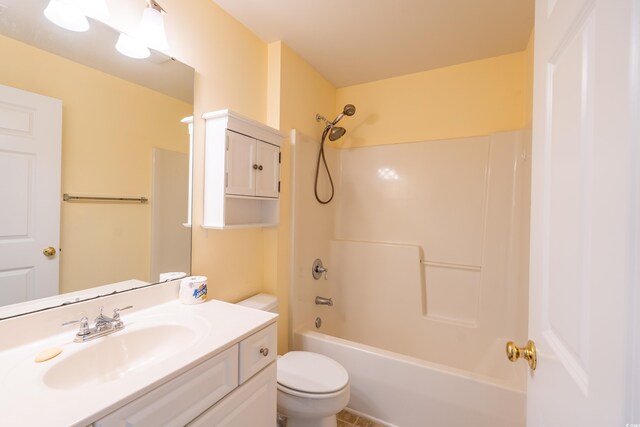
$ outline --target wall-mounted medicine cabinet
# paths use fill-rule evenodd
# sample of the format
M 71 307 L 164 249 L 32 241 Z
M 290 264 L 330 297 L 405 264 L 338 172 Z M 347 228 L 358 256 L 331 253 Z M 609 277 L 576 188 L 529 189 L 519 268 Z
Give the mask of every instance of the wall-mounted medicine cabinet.
M 205 175 L 203 228 L 215 229 L 244 228 L 274 226 L 278 224 L 279 212 L 280 172 L 280 148 L 284 135 L 277 130 L 228 110 L 205 113 L 202 117 L 206 120 L 205 149 Z

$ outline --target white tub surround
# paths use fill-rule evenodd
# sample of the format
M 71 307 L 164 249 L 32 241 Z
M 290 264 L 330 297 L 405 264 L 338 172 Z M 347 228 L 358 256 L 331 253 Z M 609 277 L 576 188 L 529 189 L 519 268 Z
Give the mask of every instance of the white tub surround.
M 159 393 L 163 396 L 178 385 L 190 384 L 184 380 L 190 372 L 202 373 L 188 378 L 188 382 L 202 375 L 213 375 L 212 370 L 205 368 L 215 362 L 220 366 L 223 385 L 216 397 L 225 414 L 234 413 L 231 404 L 238 391 L 251 385 L 250 376 L 260 377 L 262 386 L 255 389 L 265 396 L 272 394 L 273 414 L 275 418 L 275 348 L 271 349 L 269 358 L 262 357 L 249 364 L 251 371 L 245 370 L 242 377 L 238 368 L 244 357 L 253 356 L 250 343 L 268 341 L 266 337 L 274 334 L 277 315 L 213 300 L 197 305 L 182 305 L 176 300 L 179 280 L 151 287 L 0 321 L 0 410 L 3 425 L 36 426 L 40 425 L 63 426 L 109 425 L 115 418 L 126 419 L 127 413 L 117 411 L 134 407 L 135 412 L 148 406 L 144 398 L 166 385 L 168 389 Z M 63 322 L 88 316 L 91 323 L 103 305 L 105 315 L 111 315 L 111 310 L 129 305 L 135 307 L 120 314 L 126 328 L 110 335 L 83 343 L 73 343 L 78 325 L 60 327 Z M 166 404 L 186 424 L 212 405 L 201 399 L 208 393 L 195 392 L 182 399 L 183 411 Z M 63 353 L 46 362 L 35 363 L 34 358 L 44 349 L 60 347 Z M 128 351 L 123 356 L 116 348 L 119 342 L 125 343 Z M 262 406 L 263 410 L 270 411 L 270 399 L 265 399 Z M 210 417 L 219 415 L 220 411 L 214 413 L 208 412 Z M 265 426 L 271 425 L 271 420 L 265 420 Z
M 510 364 L 504 353 L 505 341 L 527 342 L 528 222 L 530 167 L 530 132 L 516 131 L 483 136 L 435 141 L 424 141 L 340 150 L 329 149 L 337 197 L 331 204 L 322 206 L 313 200 L 313 167 L 319 141 L 293 132 L 293 187 L 291 300 L 292 331 L 306 329 L 321 332 L 329 343 L 342 339 L 352 356 L 302 346 L 293 335 L 294 349 L 316 351 L 340 361 L 354 377 L 351 408 L 371 417 L 405 426 L 445 426 L 462 424 L 457 414 L 464 414 L 477 425 L 516 426 L 524 419 L 523 394 L 526 388 L 526 364 Z M 513 424 L 482 408 L 500 408 L 505 400 L 516 402 Z M 364 354 L 393 354 L 394 368 L 357 355 L 360 343 L 367 348 Z M 441 418 L 431 424 L 423 409 L 438 407 L 439 393 L 447 395 Z M 311 265 L 319 257 L 329 271 L 328 280 L 312 278 Z M 316 296 L 332 298 L 333 306 L 315 304 Z M 439 366 L 436 372 L 412 369 L 422 364 Z M 412 413 L 425 415 L 407 420 L 401 417 Z M 422 378 L 419 384 L 407 382 L 409 378 Z M 449 387 L 459 395 L 446 394 Z M 478 425 L 475 416 L 485 421 Z

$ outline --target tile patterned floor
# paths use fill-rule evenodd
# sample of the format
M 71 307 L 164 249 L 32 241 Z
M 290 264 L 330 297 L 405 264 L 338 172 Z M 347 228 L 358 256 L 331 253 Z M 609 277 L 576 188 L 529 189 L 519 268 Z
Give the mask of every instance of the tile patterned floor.
M 364 417 L 359 416 L 352 413 L 346 410 L 344 410 L 337 414 L 337 427 L 383 427 L 382 425 L 375 422 Z

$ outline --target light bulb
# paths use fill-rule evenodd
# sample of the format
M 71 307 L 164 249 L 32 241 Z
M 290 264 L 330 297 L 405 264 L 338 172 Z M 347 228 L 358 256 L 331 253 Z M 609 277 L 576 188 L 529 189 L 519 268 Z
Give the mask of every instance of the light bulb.
M 165 51 L 169 48 L 164 26 L 164 17 L 162 16 L 162 12 L 152 7 L 148 7 L 144 9 L 142 18 L 139 29 L 140 36 L 146 43 L 148 47 L 161 51 Z
M 118 39 L 115 47 L 117 51 L 126 56 L 131 58 L 138 59 L 142 59 L 146 58 L 150 56 L 150 51 L 144 43 L 137 39 L 125 33 L 121 33 Z
M 83 32 L 89 30 L 89 24 L 87 18 L 79 8 L 72 4 L 64 0 L 51 0 L 44 11 L 44 15 L 48 20 L 57 25 L 68 30 L 78 32 Z

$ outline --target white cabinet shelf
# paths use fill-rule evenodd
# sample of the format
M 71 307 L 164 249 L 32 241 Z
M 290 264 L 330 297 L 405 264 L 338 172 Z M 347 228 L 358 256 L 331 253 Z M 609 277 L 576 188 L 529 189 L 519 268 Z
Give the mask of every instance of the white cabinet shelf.
M 280 166 L 280 148 L 284 135 L 272 128 L 228 110 L 205 113 L 202 117 L 206 120 L 204 209 L 203 228 L 224 229 L 274 226 L 278 224 L 279 212 Z

